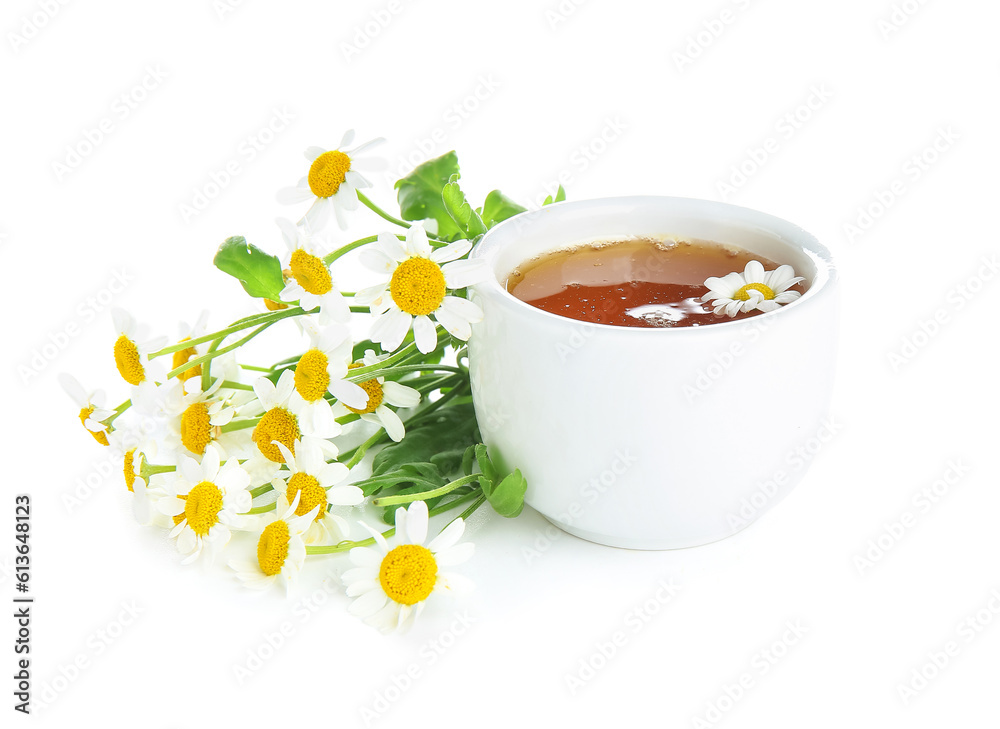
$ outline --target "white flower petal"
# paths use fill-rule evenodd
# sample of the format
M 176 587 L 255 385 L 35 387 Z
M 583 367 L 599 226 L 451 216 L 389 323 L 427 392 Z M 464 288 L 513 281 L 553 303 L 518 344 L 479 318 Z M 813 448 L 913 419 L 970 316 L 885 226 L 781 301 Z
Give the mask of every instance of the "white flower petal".
M 427 315 L 417 315 L 413 321 L 413 328 L 415 341 L 418 351 L 425 354 L 433 352 L 437 345 L 437 334 L 435 325 Z
M 197 537 L 193 530 L 189 527 L 186 527 L 181 530 L 177 538 L 177 546 L 179 551 L 184 554 L 190 554 L 197 546 Z
M 337 145 L 337 150 L 343 150 L 350 145 L 353 141 L 355 137 L 355 129 L 348 129 L 344 134 L 338 146 Z
M 465 239 L 461 239 L 447 245 L 432 251 L 429 259 L 436 263 L 440 264 L 456 260 L 462 257 L 471 250 L 472 242 Z
M 480 259 L 471 260 L 465 259 L 447 264 L 441 269 L 445 276 L 446 284 L 449 289 L 460 289 L 487 280 L 492 273 L 487 263 Z
M 378 418 L 387 433 L 394 442 L 401 442 L 405 435 L 405 428 L 403 423 L 397 414 L 387 407 L 383 405 L 376 409 L 375 414 Z
M 385 401 L 396 407 L 408 408 L 415 407 L 420 401 L 420 394 L 417 390 L 393 381 L 387 381 L 382 385 Z
M 744 272 L 744 277 L 747 283 L 764 283 L 765 271 L 763 266 L 759 261 L 751 260 L 746 265 Z
M 340 401 L 345 404 L 356 409 L 365 409 L 368 402 L 368 394 L 360 385 L 344 380 L 331 380 L 329 387 L 329 391 Z
M 447 525 L 428 545 L 428 549 L 435 553 L 449 549 L 456 544 L 463 534 L 465 529 L 465 524 L 463 519 L 457 518 Z
M 432 249 L 428 240 L 426 232 L 420 222 L 414 222 L 407 232 L 406 239 L 406 246 L 408 253 L 412 256 L 417 256 L 430 259 L 432 253 Z
M 313 194 L 308 188 L 304 189 L 297 187 L 287 187 L 279 189 L 276 195 L 277 202 L 281 204 L 297 204 L 314 198 Z
M 375 272 L 382 273 L 392 273 L 397 263 L 376 246 L 365 246 L 359 255 L 359 259 L 363 265 Z
M 425 501 L 419 500 L 411 503 L 408 512 L 406 528 L 408 543 L 422 545 L 426 538 L 427 534 L 429 517 L 427 505 Z M 397 526 L 397 534 L 399 529 Z
M 348 608 L 349 612 L 363 618 L 368 617 L 376 613 L 383 608 L 388 600 L 387 595 L 380 589 L 373 590 L 357 598 Z
M 379 317 L 371 327 L 370 336 L 371 340 L 380 343 L 387 352 L 392 352 L 399 348 L 406 336 L 412 323 L 412 317 L 398 309 L 390 309 Z
M 377 551 L 368 547 L 356 547 L 350 550 L 350 558 L 355 565 L 366 568 L 375 568 L 377 575 L 377 570 L 381 563 L 383 555 Z
M 435 554 L 435 558 L 440 566 L 452 566 L 463 563 L 471 558 L 474 552 L 474 544 L 470 542 L 465 542 L 451 547 Z
M 436 589 L 441 589 L 456 595 L 465 595 L 474 590 L 474 583 L 468 577 L 454 573 L 447 572 L 445 573 L 439 573 L 436 586 Z
M 275 404 L 275 386 L 271 381 L 264 377 L 260 377 L 253 383 L 253 390 L 264 409 L 268 409 Z

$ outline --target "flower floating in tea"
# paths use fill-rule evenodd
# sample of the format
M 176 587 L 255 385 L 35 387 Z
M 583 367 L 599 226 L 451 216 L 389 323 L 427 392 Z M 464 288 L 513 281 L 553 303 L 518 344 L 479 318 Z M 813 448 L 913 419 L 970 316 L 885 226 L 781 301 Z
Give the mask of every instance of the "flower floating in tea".
M 784 264 L 767 273 L 760 261 L 750 261 L 746 266 L 743 273 L 733 272 L 721 278 L 709 277 L 704 284 L 710 291 L 702 297 L 702 301 L 711 301 L 716 315 L 724 313 L 731 317 L 754 310 L 765 312 L 774 310 L 799 298 L 801 293 L 787 290 L 805 279 L 795 276 L 792 267 Z

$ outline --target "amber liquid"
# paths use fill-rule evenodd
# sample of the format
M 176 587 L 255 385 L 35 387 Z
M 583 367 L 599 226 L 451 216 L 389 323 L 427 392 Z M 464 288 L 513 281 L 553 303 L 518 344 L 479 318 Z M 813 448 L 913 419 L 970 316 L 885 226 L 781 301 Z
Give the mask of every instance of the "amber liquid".
M 709 277 L 722 277 L 731 272 L 742 272 L 749 261 L 758 259 L 767 271 L 774 270 L 779 264 L 735 247 L 702 240 L 662 241 L 643 239 L 583 245 L 546 254 L 526 262 L 511 273 L 506 282 L 506 289 L 517 298 L 542 310 L 580 321 L 631 327 L 690 327 L 743 319 L 760 314 L 757 310 L 733 316 L 715 315 L 710 302 L 702 302 L 701 297 L 710 291 L 703 283 Z M 790 289 L 802 291 L 801 284 Z

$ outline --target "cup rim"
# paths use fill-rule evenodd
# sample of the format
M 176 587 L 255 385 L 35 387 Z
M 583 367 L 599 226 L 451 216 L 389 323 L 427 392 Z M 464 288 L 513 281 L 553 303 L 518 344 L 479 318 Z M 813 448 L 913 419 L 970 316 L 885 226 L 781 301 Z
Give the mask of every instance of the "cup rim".
M 644 195 L 640 196 L 617 196 L 558 202 L 513 216 L 490 229 L 470 252 L 469 259 L 484 260 L 490 267 L 490 277 L 469 287 L 480 295 L 487 295 L 506 306 L 530 316 L 538 316 L 566 326 L 585 327 L 634 336 L 677 336 L 704 336 L 704 332 L 719 332 L 725 327 L 745 326 L 777 316 L 788 316 L 787 311 L 801 311 L 825 291 L 830 290 L 837 277 L 837 270 L 830 251 L 816 237 L 799 226 L 779 217 L 750 208 L 711 200 L 671 196 Z M 627 205 L 644 206 L 670 205 L 685 206 L 704 214 L 696 217 L 710 217 L 709 213 L 724 214 L 727 218 L 755 224 L 784 242 L 798 248 L 811 259 L 816 267 L 816 273 L 807 291 L 798 299 L 769 312 L 761 313 L 747 319 L 721 321 L 695 327 L 632 327 L 584 321 L 558 315 L 530 305 L 511 294 L 499 280 L 494 269 L 494 263 L 510 230 L 521 224 L 520 217 L 566 214 L 573 209 L 590 210 L 603 207 L 613 208 Z

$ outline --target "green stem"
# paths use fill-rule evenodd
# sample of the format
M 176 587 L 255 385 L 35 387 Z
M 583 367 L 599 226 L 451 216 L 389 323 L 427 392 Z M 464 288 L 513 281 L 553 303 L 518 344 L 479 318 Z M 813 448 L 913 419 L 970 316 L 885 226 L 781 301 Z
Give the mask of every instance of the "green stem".
M 210 374 L 211 368 L 211 359 L 205 363 L 202 369 L 201 380 L 201 384 L 202 392 L 207 391 L 211 385 L 211 378 Z M 222 343 L 225 337 L 220 337 L 212 342 L 206 354 L 211 354 L 215 352 Z
M 250 334 L 231 345 L 216 351 L 211 351 L 202 356 L 188 362 L 169 372 L 167 378 L 175 377 L 187 370 L 199 365 L 208 363 L 213 359 L 236 349 L 245 344 L 271 326 L 275 321 L 268 321 L 254 329 Z
M 324 555 L 342 553 L 355 547 L 375 545 L 375 537 L 370 537 L 364 540 L 354 541 L 344 541 L 334 545 L 306 546 L 307 555 Z M 469 494 L 429 510 L 429 517 L 433 517 L 451 510 L 460 503 L 480 492 L 474 491 Z M 471 509 L 466 510 L 461 516 L 464 518 L 469 515 L 485 501 L 485 497 L 481 496 Z M 382 537 L 387 538 L 395 534 L 395 527 L 382 532 Z
M 432 498 L 442 496 L 462 486 L 479 479 L 480 474 L 475 474 L 461 478 L 438 488 L 423 492 L 383 497 L 374 499 L 372 503 L 375 507 L 391 506 L 399 504 L 406 504 L 414 501 L 421 500 L 425 501 Z
M 176 470 L 176 466 L 168 465 L 144 465 L 144 472 L 153 475 L 163 473 L 173 472 Z
M 426 407 L 415 414 L 404 423 L 407 429 L 413 428 L 415 424 L 420 422 L 433 412 L 442 407 L 450 400 L 466 392 L 467 388 L 464 382 L 461 386 L 457 386 L 437 400 L 431 403 Z
M 386 435 L 385 430 L 380 430 L 355 449 L 350 459 L 345 464 L 350 470 L 361 461 L 368 450 L 379 443 Z
M 271 323 L 294 316 L 298 316 L 311 312 L 306 312 L 299 307 L 295 307 L 281 311 L 264 313 L 245 318 L 220 331 L 163 348 L 149 355 L 150 359 L 169 354 L 220 338 L 265 323 Z
M 374 212 L 380 217 L 399 226 L 409 229 L 412 225 L 412 223 L 399 219 L 386 212 L 359 190 L 357 192 L 359 200 L 367 207 Z M 428 238 L 432 245 L 442 246 L 447 244 L 447 241 L 443 241 L 435 235 L 427 233 Z
M 486 502 L 487 498 L 485 494 L 480 491 L 478 499 L 473 504 L 457 517 L 465 521 L 484 503 Z M 476 493 L 474 490 L 472 493 Z
M 262 506 L 252 508 L 252 509 L 245 513 L 245 515 L 253 515 L 265 513 L 272 511 L 276 509 L 276 502 L 272 502 Z
M 336 260 L 343 255 L 352 250 L 367 244 L 377 241 L 378 235 L 373 235 L 357 240 L 344 246 L 329 254 L 323 258 L 324 263 L 328 266 L 332 264 Z
M 243 390 L 248 391 L 253 391 L 253 387 L 247 384 L 226 380 L 222 382 L 222 387 L 233 389 Z
M 221 432 L 225 433 L 237 431 L 253 427 L 259 422 L 261 417 L 238 420 L 234 420 L 225 425 L 221 426 Z
M 467 374 L 467 370 L 455 366 L 435 364 L 417 364 L 413 365 L 400 365 L 394 366 L 385 372 L 385 375 L 412 372 L 428 372 L 437 371 L 455 373 L 463 375 Z
M 126 411 L 131 405 L 131 400 L 129 399 L 120 404 L 116 409 L 115 407 L 114 413 L 106 422 L 105 420 L 105 425 L 110 426 L 114 421 L 118 417 Z
M 359 200 L 367 207 L 379 216 L 388 221 L 405 228 L 409 229 L 412 224 L 395 217 L 383 210 L 358 189 L 357 193 Z
M 239 365 L 243 369 L 253 371 L 269 373 L 273 371 L 272 368 L 260 367 L 243 364 Z
M 274 490 L 272 485 L 269 483 L 263 485 L 250 490 L 250 493 L 253 498 L 256 498 L 272 490 Z
M 387 371 L 391 370 L 392 366 L 401 363 L 410 357 L 416 350 L 416 346 L 415 341 L 411 343 L 388 358 L 372 365 L 356 368 L 349 371 L 350 376 L 348 380 L 356 383 L 361 382 L 381 376 Z

